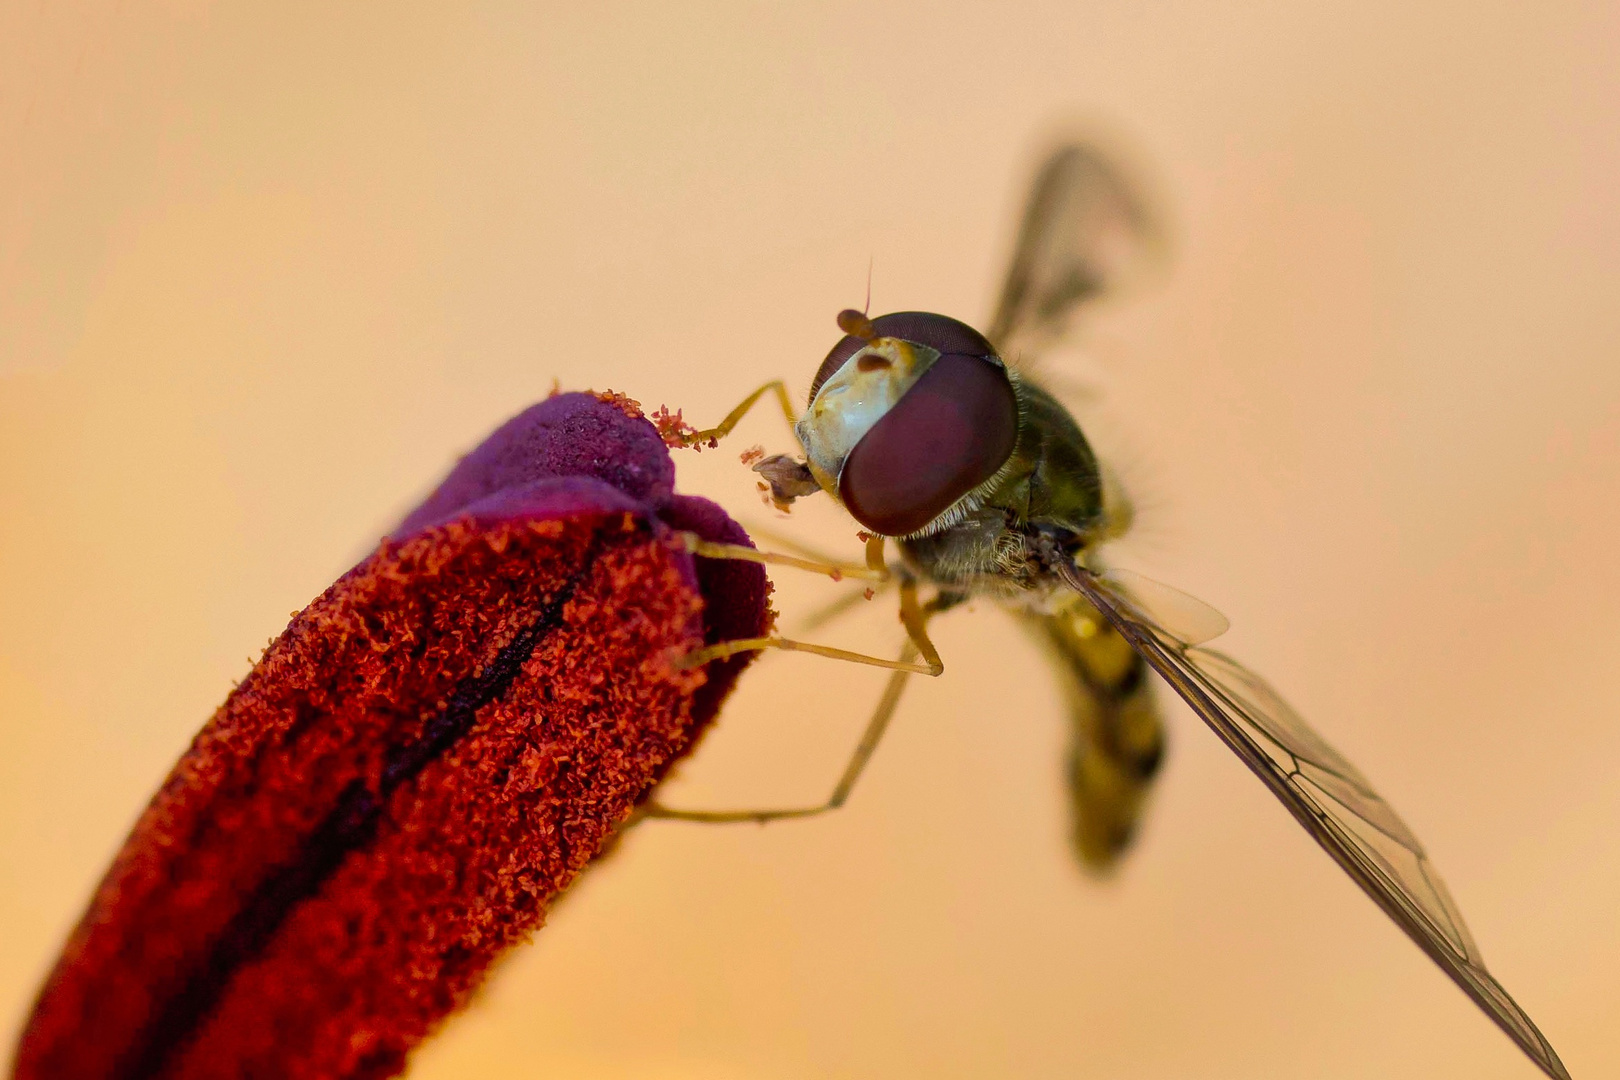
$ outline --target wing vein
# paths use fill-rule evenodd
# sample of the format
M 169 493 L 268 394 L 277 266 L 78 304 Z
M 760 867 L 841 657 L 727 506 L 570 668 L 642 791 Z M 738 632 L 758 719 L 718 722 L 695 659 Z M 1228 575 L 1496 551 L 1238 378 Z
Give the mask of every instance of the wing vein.
M 1270 790 L 1302 826 L 1379 907 L 1551 1078 L 1569 1080 L 1568 1072 L 1542 1033 L 1483 965 L 1480 954 L 1444 884 L 1417 839 L 1359 772 L 1305 724 L 1263 679 L 1220 652 L 1188 646 L 1158 626 L 1135 605 L 1090 571 L 1058 558 L 1055 567 L 1068 585 L 1084 595 L 1159 675 Z M 1308 770 L 1316 770 L 1337 782 L 1326 786 Z

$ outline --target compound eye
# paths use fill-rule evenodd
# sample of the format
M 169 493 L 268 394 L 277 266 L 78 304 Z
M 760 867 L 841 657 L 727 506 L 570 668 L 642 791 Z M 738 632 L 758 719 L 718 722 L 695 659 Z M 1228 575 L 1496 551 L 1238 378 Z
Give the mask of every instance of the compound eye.
M 1017 399 L 1005 370 L 998 364 L 979 355 L 943 354 L 857 443 L 846 460 L 839 479 L 839 496 L 861 525 L 886 536 L 903 536 L 922 530 L 960 498 L 994 476 L 1012 454 L 1017 440 Z
M 924 345 L 942 354 L 960 354 L 968 356 L 987 357 L 996 355 L 989 341 L 966 324 L 946 316 L 925 312 L 899 312 L 877 317 L 870 322 L 877 336 L 896 338 Z M 861 339 L 847 334 L 836 344 L 823 361 L 812 384 L 809 398 L 813 401 L 822 384 L 843 366 L 845 362 L 867 343 Z

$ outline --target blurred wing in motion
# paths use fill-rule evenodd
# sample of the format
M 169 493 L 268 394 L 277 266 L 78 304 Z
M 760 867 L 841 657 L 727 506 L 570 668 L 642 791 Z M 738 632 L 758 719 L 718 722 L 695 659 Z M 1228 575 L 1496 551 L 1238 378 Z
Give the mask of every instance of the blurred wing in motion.
M 988 336 L 1007 361 L 1027 367 L 1034 353 L 1062 334 L 1072 313 L 1087 301 L 1112 290 L 1163 258 L 1165 244 L 1161 226 L 1138 187 L 1117 164 L 1092 145 L 1072 144 L 1061 147 L 1044 162 L 1034 182 L 1019 230 L 1015 250 Z
M 1083 595 L 1271 790 L 1303 826 L 1381 908 L 1551 1077 L 1570 1080 L 1565 1067 L 1540 1031 L 1487 970 L 1459 912 L 1418 840 L 1359 772 L 1309 728 L 1264 680 L 1220 652 L 1193 646 L 1164 629 L 1143 610 L 1146 600 L 1087 570 L 1058 559 L 1058 570 L 1070 586 Z

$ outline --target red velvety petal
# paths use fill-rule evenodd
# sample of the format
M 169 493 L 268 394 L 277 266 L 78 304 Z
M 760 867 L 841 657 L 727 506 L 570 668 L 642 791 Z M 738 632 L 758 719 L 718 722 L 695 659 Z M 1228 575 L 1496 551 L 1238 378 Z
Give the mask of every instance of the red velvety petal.
M 514 478 L 461 504 L 453 520 L 384 546 L 300 613 L 202 731 L 140 820 L 43 990 L 17 1052 L 16 1078 L 379 1077 L 400 1072 L 411 1047 L 469 996 L 495 956 L 539 927 L 548 903 L 611 840 L 615 828 L 702 731 L 742 664 L 735 660 L 700 671 L 676 670 L 669 659 L 706 641 L 762 633 L 767 623 L 765 578 L 754 565 L 693 560 L 667 539 L 670 524 L 734 543 L 747 539 L 712 503 L 665 496 L 656 508 L 594 477 Z

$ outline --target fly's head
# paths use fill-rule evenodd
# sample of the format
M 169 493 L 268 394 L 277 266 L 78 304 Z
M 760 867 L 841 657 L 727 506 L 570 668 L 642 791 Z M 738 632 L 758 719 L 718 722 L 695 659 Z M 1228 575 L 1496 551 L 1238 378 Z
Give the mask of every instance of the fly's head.
M 816 485 L 834 495 L 866 530 L 879 535 L 901 537 L 927 532 L 958 502 L 992 480 L 1011 458 L 1018 442 L 1019 398 L 1007 368 L 985 337 L 959 321 L 931 313 L 901 312 L 870 319 L 860 312 L 844 311 L 838 318 L 845 335 L 824 359 L 812 387 L 809 407 L 795 429 L 808 461 L 801 468 Z M 762 462 L 760 467 L 776 489 L 778 482 Z M 796 464 L 774 459 L 777 472 Z

